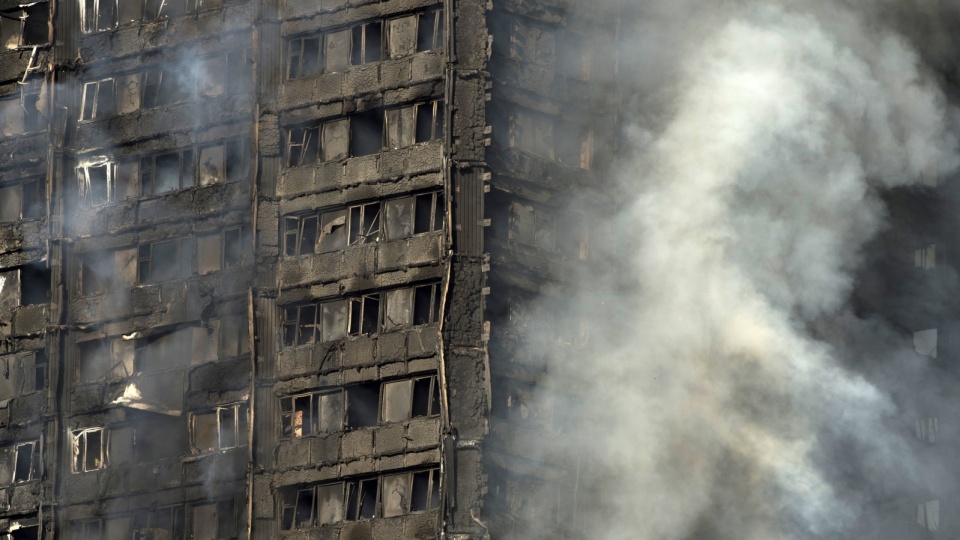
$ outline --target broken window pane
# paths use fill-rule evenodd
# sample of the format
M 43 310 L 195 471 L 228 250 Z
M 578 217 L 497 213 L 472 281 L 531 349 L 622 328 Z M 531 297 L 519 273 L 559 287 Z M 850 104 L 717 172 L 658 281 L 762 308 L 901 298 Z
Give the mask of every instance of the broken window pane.
M 23 376 L 18 358 L 13 355 L 0 356 L 0 400 L 4 400 L 12 398 L 19 394 Z
M 320 62 L 320 41 L 319 37 L 300 37 L 292 39 L 288 43 L 287 74 L 287 79 L 292 79 L 300 77 L 313 75 L 318 73 Z
M 200 275 L 203 275 L 221 270 L 221 238 L 220 234 L 212 234 L 197 236 L 198 257 L 198 271 Z
M 30 305 L 45 304 L 49 301 L 51 277 L 50 270 L 42 263 L 32 263 L 26 265 L 21 268 L 21 305 Z
M 382 54 L 382 24 L 379 20 L 359 25 L 352 27 L 352 47 L 351 64 L 356 65 L 379 61 Z
M 22 186 L 12 186 L 0 187 L 0 222 L 9 222 L 18 221 L 21 217 L 21 211 L 22 201 L 21 197 L 22 191 Z
M 337 483 L 337 484 L 318 486 L 316 496 L 318 503 L 318 514 L 317 525 L 324 525 L 342 522 L 344 516 L 343 499 L 343 483 Z
M 220 437 L 219 444 L 219 449 L 230 448 L 239 446 L 238 433 L 237 434 L 238 426 L 236 415 L 237 411 L 235 407 L 232 407 L 219 410 L 219 433 Z
M 224 145 L 218 145 L 214 146 L 209 146 L 201 149 L 198 173 L 199 177 L 198 185 L 205 186 L 223 182 L 226 178 L 225 174 L 224 149 Z
M 382 410 L 381 414 L 383 422 L 398 422 L 410 419 L 413 384 L 411 380 L 402 380 L 383 384 Z
M 319 397 L 319 432 L 324 432 L 329 433 L 343 430 L 344 412 L 344 399 L 343 392 L 339 392 L 324 394 Z
M 379 327 L 379 295 L 367 295 L 359 298 L 350 299 L 350 324 L 348 333 L 351 335 L 365 335 L 375 333 Z
M 347 301 L 341 300 L 342 301 L 328 302 L 321 304 L 322 312 L 322 341 L 331 341 L 341 339 L 345 337 L 347 333 L 347 318 L 348 306 Z
M 413 320 L 413 325 L 431 324 L 429 323 L 439 322 L 440 294 L 440 288 L 438 284 L 417 287 L 415 293 L 413 300 L 414 305 Z
M 432 376 L 415 379 L 413 383 L 412 406 L 411 417 L 420 417 L 431 416 L 439 414 L 439 389 L 436 378 Z
M 179 189 L 180 187 L 180 158 L 179 153 L 170 153 L 155 157 L 155 193 L 162 193 Z
M 111 348 L 108 340 L 103 339 L 80 342 L 78 345 L 79 354 L 78 359 L 78 380 L 82 382 L 90 382 L 99 380 L 105 377 L 111 371 L 112 365 Z
M 217 429 L 218 415 L 216 411 L 209 413 L 194 413 L 192 416 L 192 445 L 196 452 L 203 453 L 213 451 L 218 449 L 218 433 Z
M 394 240 L 411 237 L 414 233 L 414 224 L 413 213 L 415 197 L 405 197 L 384 202 L 385 216 L 385 240 Z
M 332 212 L 326 212 L 322 214 L 321 219 L 320 241 L 319 244 L 321 253 L 325 253 L 342 249 L 346 246 L 347 230 L 346 222 L 347 214 L 346 209 Z
M 418 14 L 388 20 L 388 50 L 390 58 L 397 58 L 411 54 L 416 51 L 418 38 L 417 25 Z
M 408 146 L 414 143 L 414 113 L 415 107 L 411 106 L 394 109 L 389 109 L 385 112 L 386 120 L 386 147 L 389 149 L 396 149 Z
M 382 514 L 383 517 L 394 517 L 408 513 L 409 497 L 408 493 L 409 485 L 409 474 L 405 473 L 404 474 L 384 476 L 382 480 L 382 503 L 383 507 Z
M 217 505 L 214 503 L 194 506 L 192 510 L 193 516 L 193 521 L 192 540 L 218 540 L 217 531 L 218 518 Z
M 350 245 L 378 242 L 380 234 L 380 217 L 381 203 L 371 203 L 369 204 L 355 206 L 350 208 L 350 219 L 349 242 Z
M 348 156 L 350 138 L 349 121 L 347 118 L 323 124 L 322 159 L 324 161 L 340 160 Z
M 437 508 L 439 504 L 439 469 L 431 469 L 433 470 L 417 472 L 413 474 L 413 482 L 411 498 L 410 511 L 414 512 Z
M 427 142 L 440 139 L 443 135 L 443 102 L 435 101 L 433 102 L 423 103 L 415 105 L 416 111 L 416 136 L 415 141 L 418 143 Z
M 294 527 L 299 528 L 309 527 L 313 525 L 313 511 L 315 507 L 315 492 L 314 488 L 298 489 L 295 510 Z
M 384 313 L 383 330 L 388 331 L 396 329 L 404 326 L 408 326 L 412 323 L 413 317 L 412 309 L 413 305 L 413 289 L 407 288 L 385 292 L 384 295 L 385 306 Z
M 13 477 L 14 483 L 20 483 L 30 481 L 39 478 L 39 460 L 40 456 L 39 447 L 39 441 L 35 441 L 16 445 L 15 466 Z
M 21 301 L 20 294 L 21 290 L 20 281 L 20 274 L 19 270 L 0 271 L 0 311 L 7 311 L 20 306 Z
M 442 207 L 442 193 L 431 193 L 417 196 L 416 201 L 415 214 L 415 225 L 413 233 L 418 234 L 434 231 L 442 229 L 443 208 Z
M 118 22 L 121 24 L 138 21 L 143 17 L 143 12 L 144 2 L 140 0 L 133 1 L 125 0 L 120 0 L 118 7 Z
M 376 516 L 378 483 L 376 479 L 371 479 L 367 480 L 353 481 L 347 483 L 347 520 L 351 521 L 363 519 L 370 519 Z
M 340 71 L 349 66 L 351 57 L 351 31 L 348 29 L 339 31 L 326 33 L 324 36 L 324 50 L 325 72 L 331 72 Z

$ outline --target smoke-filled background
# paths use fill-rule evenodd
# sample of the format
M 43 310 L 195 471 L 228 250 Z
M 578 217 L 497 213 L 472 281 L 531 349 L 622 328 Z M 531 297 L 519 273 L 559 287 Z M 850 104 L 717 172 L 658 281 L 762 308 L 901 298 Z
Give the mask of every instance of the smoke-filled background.
M 809 1 L 635 1 L 625 3 L 618 80 L 625 101 L 618 162 L 608 184 L 624 202 L 592 244 L 591 267 L 582 277 L 566 314 L 587 324 L 589 357 L 552 354 L 547 387 L 574 388 L 580 419 L 591 432 L 572 441 L 590 462 L 579 505 L 592 537 L 609 539 L 896 539 L 957 534 L 959 462 L 949 453 L 960 397 L 943 349 L 957 278 L 944 264 L 942 244 L 935 276 L 916 280 L 914 254 L 934 241 L 896 232 L 897 205 L 929 204 L 902 219 L 922 229 L 946 231 L 949 218 L 933 214 L 937 197 L 947 198 L 957 164 L 957 113 L 949 96 L 960 67 L 952 38 L 960 2 L 907 0 Z M 940 356 L 935 358 L 931 333 L 913 333 L 939 327 Z M 921 443 L 933 428 L 938 447 Z

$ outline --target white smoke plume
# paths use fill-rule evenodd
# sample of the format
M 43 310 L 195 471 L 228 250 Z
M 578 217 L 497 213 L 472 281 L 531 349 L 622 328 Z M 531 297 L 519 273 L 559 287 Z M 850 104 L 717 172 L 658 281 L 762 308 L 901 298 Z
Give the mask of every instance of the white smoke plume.
M 930 57 L 936 47 L 896 23 L 912 17 L 937 26 L 935 3 L 726 1 L 707 6 L 691 1 L 634 2 L 625 12 L 620 77 L 633 94 L 624 109 L 626 127 L 612 189 L 628 198 L 610 224 L 614 246 L 593 259 L 615 268 L 603 274 L 595 268 L 580 280 L 580 300 L 570 311 L 585 312 L 590 329 L 589 358 L 552 362 L 547 386 L 579 389 L 580 413 L 591 431 L 576 444 L 593 461 L 591 503 L 581 507 L 594 538 L 657 540 L 711 539 L 900 538 L 919 532 L 915 514 L 930 468 L 912 444 L 912 406 L 900 402 L 884 381 L 922 378 L 925 367 L 911 359 L 910 345 L 882 321 L 861 319 L 849 306 L 868 242 L 886 228 L 887 212 L 881 194 L 890 188 L 921 190 L 934 173 L 944 182 L 958 166 L 955 116 Z M 956 489 L 948 479 L 938 489 Z M 622 325 L 607 327 L 612 316 Z

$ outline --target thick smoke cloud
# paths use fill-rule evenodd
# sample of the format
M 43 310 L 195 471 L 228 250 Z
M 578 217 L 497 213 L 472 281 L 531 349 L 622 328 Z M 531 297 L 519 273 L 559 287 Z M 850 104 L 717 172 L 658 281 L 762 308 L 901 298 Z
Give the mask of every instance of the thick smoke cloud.
M 867 246 L 889 226 L 885 194 L 895 190 L 923 192 L 934 174 L 944 183 L 958 166 L 955 111 L 948 101 L 941 71 L 951 68 L 946 24 L 955 7 L 944 2 L 728 2 L 668 1 L 634 2 L 624 10 L 620 82 L 627 91 L 621 157 L 609 184 L 627 200 L 607 225 L 612 243 L 580 281 L 577 301 L 567 312 L 585 315 L 590 334 L 590 362 L 555 354 L 546 386 L 577 389 L 582 419 L 592 431 L 577 442 L 580 454 L 592 457 L 592 503 L 583 507 L 593 537 L 617 539 L 702 539 L 903 538 L 921 532 L 916 522 L 916 505 L 955 492 L 956 467 L 918 449 L 911 430 L 928 397 L 939 394 L 929 361 L 914 353 L 910 337 L 881 318 L 856 312 L 850 301 L 868 261 Z

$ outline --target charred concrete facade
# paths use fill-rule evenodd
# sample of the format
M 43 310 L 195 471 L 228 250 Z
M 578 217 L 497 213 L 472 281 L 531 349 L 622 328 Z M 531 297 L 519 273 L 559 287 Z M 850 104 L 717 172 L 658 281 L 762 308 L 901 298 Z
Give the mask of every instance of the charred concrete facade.
M 563 449 L 567 415 L 554 401 L 538 384 L 549 363 L 527 336 L 535 324 L 549 329 L 551 346 L 580 355 L 577 329 L 548 319 L 545 309 L 590 256 L 591 218 L 608 208 L 600 185 L 616 125 L 615 54 L 618 14 L 599 11 L 574 23 L 562 1 L 489 3 L 485 0 L 176 0 L 0 1 L 0 318 L 0 493 L 0 530 L 10 538 L 529 538 L 524 523 L 547 521 L 546 537 L 582 537 L 576 479 L 580 458 Z M 544 458 L 526 448 L 547 438 L 557 451 Z

